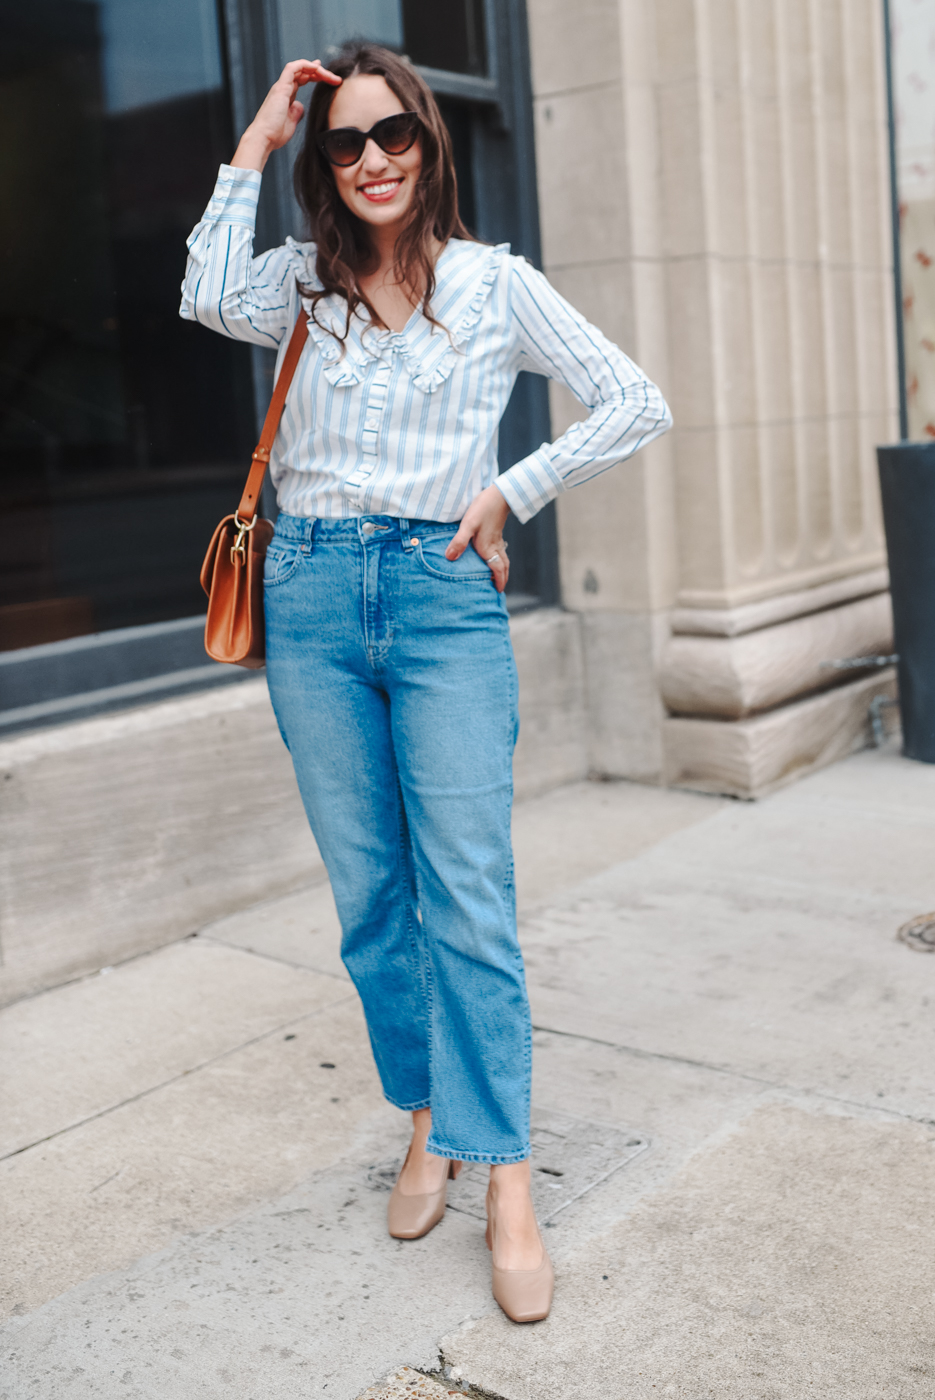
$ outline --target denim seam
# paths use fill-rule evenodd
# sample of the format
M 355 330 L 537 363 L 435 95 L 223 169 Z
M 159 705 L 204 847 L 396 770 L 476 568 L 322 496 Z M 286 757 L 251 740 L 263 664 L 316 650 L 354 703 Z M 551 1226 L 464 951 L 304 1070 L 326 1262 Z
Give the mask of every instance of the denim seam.
M 528 1124 L 531 1112 L 532 1056 L 533 1047 L 531 1014 L 525 972 L 525 966 L 517 931 L 517 946 L 516 951 L 518 963 L 522 974 L 526 1011 L 525 1046 L 526 1080 L 526 1111 Z M 515 659 L 512 652 L 512 644 L 508 641 L 510 656 L 512 663 L 510 674 L 512 736 L 514 748 L 518 735 L 518 679 L 515 668 Z M 514 877 L 513 900 L 514 918 L 515 922 L 515 875 Z
M 469 1152 L 452 1145 L 438 1142 L 431 1133 L 426 1144 L 426 1150 L 435 1155 L 447 1157 L 451 1160 L 458 1161 L 484 1163 L 494 1165 L 504 1165 L 513 1164 L 527 1160 L 530 1155 L 530 1148 L 528 1144 L 522 1152 L 509 1154 L 497 1153 Z
M 275 587 L 290 582 L 302 563 L 312 552 L 314 536 L 312 531 L 302 535 L 295 534 L 291 530 L 280 534 L 274 528 L 274 534 L 267 549 L 267 559 L 271 549 L 282 549 L 286 553 L 287 547 L 295 549 L 295 555 L 286 571 L 271 578 L 267 578 L 264 564 L 264 587 Z
M 378 641 L 375 636 L 372 651 L 372 663 L 375 671 L 382 670 L 395 640 L 395 632 L 393 619 L 389 611 L 384 609 L 382 615 L 384 630 L 382 638 Z M 367 547 L 373 552 L 375 563 L 374 570 L 376 577 L 374 616 L 374 623 L 381 617 L 380 599 L 381 589 L 381 572 L 384 568 L 386 557 L 385 551 L 389 548 L 399 548 L 400 540 L 393 539 L 376 542 Z
M 524 1031 L 525 1104 L 527 1126 L 530 1120 L 531 1104 L 532 1052 L 532 1036 L 531 1013 L 526 982 L 524 961 L 516 930 L 515 961 L 521 978 L 524 997 L 525 1020 Z M 510 727 L 506 737 L 508 746 L 512 742 L 515 748 L 518 704 L 518 684 L 511 642 L 508 631 L 504 636 L 509 678 L 509 692 L 508 723 Z M 510 865 L 504 882 L 504 896 L 510 895 L 510 916 L 516 929 L 515 888 L 514 862 L 511 849 Z M 513 792 L 511 783 L 510 806 L 512 811 Z
M 432 1015 L 433 997 L 431 970 L 428 957 L 427 935 L 423 924 L 424 951 L 420 951 L 419 942 L 413 926 L 412 895 L 418 892 L 410 888 L 410 878 L 415 881 L 414 861 L 411 870 L 406 859 L 406 846 L 403 835 L 404 828 L 405 806 L 397 766 L 396 776 L 397 859 L 399 863 L 400 885 L 405 891 L 407 932 L 416 971 L 421 963 L 424 980 L 426 1007 L 426 1046 L 429 1099 L 415 1107 L 430 1107 L 432 1078 L 431 1072 Z M 406 819 L 405 828 L 408 836 L 408 819 Z
M 402 1103 L 394 1098 L 384 1090 L 384 1099 L 398 1109 L 405 1112 L 414 1112 L 426 1108 L 431 1108 L 430 1100 L 426 1100 L 410 1103 Z
M 360 562 L 361 580 L 361 599 L 364 653 L 367 658 L 368 664 L 373 670 L 373 661 L 371 645 L 370 605 L 369 562 L 366 546 L 358 538 L 358 549 Z
M 459 583 L 492 581 L 489 569 L 470 573 L 450 574 L 433 568 L 425 559 L 420 541 L 415 548 L 414 552 L 416 560 L 430 577 L 452 583 Z
M 278 572 L 272 577 L 267 577 L 264 566 L 264 587 L 274 587 L 286 583 L 294 576 L 300 564 L 302 557 L 302 551 L 299 543 L 295 541 L 295 555 L 284 572 Z

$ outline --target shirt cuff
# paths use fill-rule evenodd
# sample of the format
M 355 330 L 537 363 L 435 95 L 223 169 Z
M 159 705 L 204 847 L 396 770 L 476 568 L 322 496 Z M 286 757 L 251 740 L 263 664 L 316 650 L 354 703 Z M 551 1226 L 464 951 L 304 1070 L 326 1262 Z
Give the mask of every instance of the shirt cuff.
M 547 455 L 548 445 L 544 444 L 538 451 L 530 455 L 497 477 L 494 483 L 502 493 L 513 514 L 524 524 L 547 504 L 564 490 L 564 484 L 549 462 Z
M 252 231 L 255 227 L 257 205 L 262 181 L 261 173 L 255 170 L 236 168 L 222 164 L 219 169 L 216 185 L 205 214 L 206 220 L 218 224 L 231 224 L 244 226 Z

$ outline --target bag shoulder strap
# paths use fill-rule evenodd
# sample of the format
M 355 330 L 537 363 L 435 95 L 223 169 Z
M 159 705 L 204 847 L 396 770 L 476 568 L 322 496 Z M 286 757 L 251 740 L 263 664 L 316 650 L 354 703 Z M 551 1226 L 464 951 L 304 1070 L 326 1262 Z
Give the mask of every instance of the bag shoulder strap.
M 252 455 L 252 463 L 245 487 L 236 514 L 237 520 L 249 525 L 256 515 L 261 488 L 269 462 L 271 447 L 279 426 L 287 393 L 308 334 L 307 325 L 307 313 L 302 309 L 295 324 L 278 378 L 275 385 L 258 444 Z

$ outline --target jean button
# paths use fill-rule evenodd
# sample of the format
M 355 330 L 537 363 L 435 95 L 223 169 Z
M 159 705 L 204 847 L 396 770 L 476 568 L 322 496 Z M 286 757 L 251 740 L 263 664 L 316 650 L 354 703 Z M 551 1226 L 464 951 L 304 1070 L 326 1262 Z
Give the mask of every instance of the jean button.
M 361 526 L 363 533 L 371 536 L 374 532 L 376 527 L 372 521 L 365 521 Z

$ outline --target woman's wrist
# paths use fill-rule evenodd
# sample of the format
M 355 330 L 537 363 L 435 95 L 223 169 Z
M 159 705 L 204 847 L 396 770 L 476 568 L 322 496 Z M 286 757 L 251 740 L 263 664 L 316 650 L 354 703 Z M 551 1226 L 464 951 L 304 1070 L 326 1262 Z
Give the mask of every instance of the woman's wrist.
M 496 518 L 501 529 L 504 527 L 509 517 L 511 510 L 509 503 L 495 482 L 490 488 L 493 494 L 491 498 L 494 504 L 497 514 Z
M 251 169 L 261 173 L 274 147 L 262 133 L 255 130 L 251 124 L 242 136 L 230 165 L 235 168 Z

